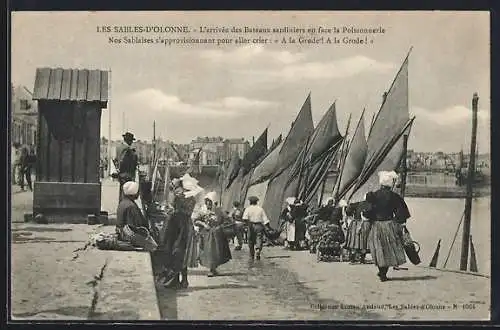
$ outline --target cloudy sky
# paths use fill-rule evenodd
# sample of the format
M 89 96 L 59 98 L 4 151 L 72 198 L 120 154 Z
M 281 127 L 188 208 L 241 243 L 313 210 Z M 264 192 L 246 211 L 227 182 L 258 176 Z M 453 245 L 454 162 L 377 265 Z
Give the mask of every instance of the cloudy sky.
M 462 145 L 468 151 L 471 127 L 470 103 L 474 91 L 479 93 L 479 151 L 484 152 L 490 149 L 489 130 L 490 94 L 489 14 L 485 12 L 277 12 L 169 12 L 83 12 L 12 13 L 12 82 L 33 88 L 36 67 L 82 68 L 112 70 L 111 101 L 112 139 L 119 138 L 124 130 L 131 130 L 140 139 L 152 139 L 152 122 L 156 119 L 157 135 L 185 144 L 196 136 L 257 137 L 266 126 L 270 124 L 270 138 L 286 133 L 307 95 L 311 93 L 314 121 L 318 121 L 336 99 L 340 129 L 345 127 L 350 112 L 355 123 L 365 107 L 368 127 L 372 114 L 379 110 L 383 92 L 388 89 L 409 49 L 413 46 L 409 62 L 409 96 L 410 112 L 416 116 L 409 147 L 419 151 L 458 151 Z M 125 45 L 108 44 L 108 37 L 125 35 L 120 33 L 97 33 L 97 27 L 108 25 L 185 25 L 198 30 L 201 26 L 214 27 L 329 27 L 384 28 L 386 33 L 373 36 L 373 45 L 301 45 L 297 44 L 201 46 Z M 101 133 L 108 137 L 109 112 L 104 111 Z M 225 37 L 221 34 L 211 35 L 194 32 L 189 37 Z M 172 38 L 179 35 L 161 34 Z M 143 35 L 154 38 L 159 34 Z

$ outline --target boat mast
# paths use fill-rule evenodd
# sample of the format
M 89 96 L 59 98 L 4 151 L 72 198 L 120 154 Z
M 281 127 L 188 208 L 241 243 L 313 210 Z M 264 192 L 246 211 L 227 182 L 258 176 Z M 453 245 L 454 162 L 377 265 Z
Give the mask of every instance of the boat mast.
M 460 263 L 460 270 L 465 271 L 467 270 L 468 257 L 469 253 L 471 221 L 471 214 L 473 191 L 473 185 L 475 170 L 475 157 L 476 149 L 477 127 L 477 120 L 478 102 L 479 98 L 476 92 L 474 93 L 472 101 L 472 132 L 470 150 L 468 169 L 467 185 L 464 218 L 463 234 L 462 239 L 462 247 Z
M 401 183 L 401 197 L 403 197 L 404 199 L 406 186 L 407 172 L 407 150 L 408 138 L 408 134 L 403 135 L 403 152 L 402 161 L 401 166 L 402 164 Z

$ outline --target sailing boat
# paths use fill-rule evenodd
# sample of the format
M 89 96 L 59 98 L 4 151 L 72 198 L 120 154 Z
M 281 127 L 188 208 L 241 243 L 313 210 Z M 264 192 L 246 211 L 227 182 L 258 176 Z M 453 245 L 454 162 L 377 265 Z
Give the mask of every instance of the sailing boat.
M 290 174 L 285 195 L 288 196 L 296 196 L 305 202 L 309 204 L 317 197 L 316 193 L 320 187 L 326 176 L 329 168 L 335 157 L 344 138 L 339 132 L 336 113 L 336 103 L 334 102 L 322 118 L 313 132 L 305 146 L 301 151 L 299 156 L 296 161 Z
M 398 170 L 402 158 L 404 154 L 404 141 L 403 136 L 409 136 L 414 119 L 409 117 L 408 90 L 408 61 L 411 50 L 411 48 L 393 81 L 373 122 L 367 141 L 367 149 L 366 156 L 363 168 L 354 185 L 347 195 L 350 202 L 358 202 L 363 200 L 366 193 L 378 189 L 379 186 L 377 174 L 381 170 L 390 171 Z
M 290 176 L 294 164 L 302 149 L 303 149 L 314 130 L 311 107 L 311 95 L 309 94 L 295 120 L 287 136 L 284 141 L 279 154 L 276 168 L 270 179 L 263 204 L 263 207 L 270 221 L 272 226 L 276 227 L 285 197 L 285 188 Z

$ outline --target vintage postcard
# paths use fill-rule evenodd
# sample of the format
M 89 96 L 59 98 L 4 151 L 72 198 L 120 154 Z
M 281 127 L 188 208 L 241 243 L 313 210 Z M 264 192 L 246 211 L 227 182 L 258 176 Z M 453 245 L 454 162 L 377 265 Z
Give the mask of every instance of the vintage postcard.
M 11 285 L 10 316 L 12 321 L 41 320 L 298 320 L 385 321 L 490 320 L 490 12 L 385 11 L 233 11 L 145 12 L 13 12 L 11 23 L 11 150 L 12 154 Z

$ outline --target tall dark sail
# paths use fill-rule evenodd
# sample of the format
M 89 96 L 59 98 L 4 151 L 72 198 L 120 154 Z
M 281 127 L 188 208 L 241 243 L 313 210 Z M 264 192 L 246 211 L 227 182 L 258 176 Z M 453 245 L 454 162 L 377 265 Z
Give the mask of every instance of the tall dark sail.
M 383 101 L 380 109 L 377 114 L 371 127 L 367 143 L 367 154 L 363 169 L 357 180 L 355 185 L 349 193 L 349 199 L 354 202 L 362 200 L 368 189 L 372 189 L 371 183 L 379 170 L 393 170 L 395 169 L 391 164 L 395 163 L 399 166 L 400 155 L 395 144 L 399 141 L 401 136 L 409 126 L 411 130 L 411 123 L 409 118 L 408 91 L 408 55 L 404 61 Z M 368 181 L 370 183 L 365 186 Z
M 241 165 L 241 160 L 238 155 L 239 154 L 235 152 L 232 156 L 226 174 L 225 182 L 224 184 L 225 188 L 227 188 L 231 185 L 233 181 L 237 176 L 239 172 Z
M 267 127 L 250 149 L 246 154 L 242 161 L 241 165 L 244 176 L 258 163 L 267 152 L 267 147 L 268 129 Z
M 340 180 L 335 193 L 336 197 L 342 199 L 349 189 L 358 177 L 362 171 L 366 157 L 367 151 L 367 143 L 365 134 L 364 109 L 349 144 L 347 153 L 341 169 L 339 175 Z
M 275 150 L 270 151 L 264 159 L 258 164 L 253 172 L 250 182 L 251 185 L 257 184 L 267 180 L 274 174 L 279 158 L 279 154 L 283 144 L 283 141 L 273 149 Z
M 272 176 L 268 185 L 266 195 L 263 206 L 272 224 L 276 225 L 280 214 L 284 199 L 285 189 L 289 180 L 293 164 L 296 160 L 302 148 L 304 148 L 310 136 L 314 130 L 312 118 L 310 95 L 307 98 L 283 143 L 279 155 L 277 168 Z
M 318 158 L 322 156 L 333 144 L 339 141 L 342 137 L 338 128 L 335 103 L 333 103 L 318 124 L 318 125 L 312 134 L 307 145 L 300 151 L 300 155 L 295 161 L 290 179 L 294 179 L 299 173 L 303 164 L 302 160 L 305 160 L 310 163 L 309 166 L 313 166 Z
M 279 175 L 296 161 L 297 156 L 309 137 L 314 131 L 311 108 L 311 98 L 309 94 L 304 103 L 283 143 L 283 145 L 280 151 L 277 167 L 272 177 L 273 178 Z

